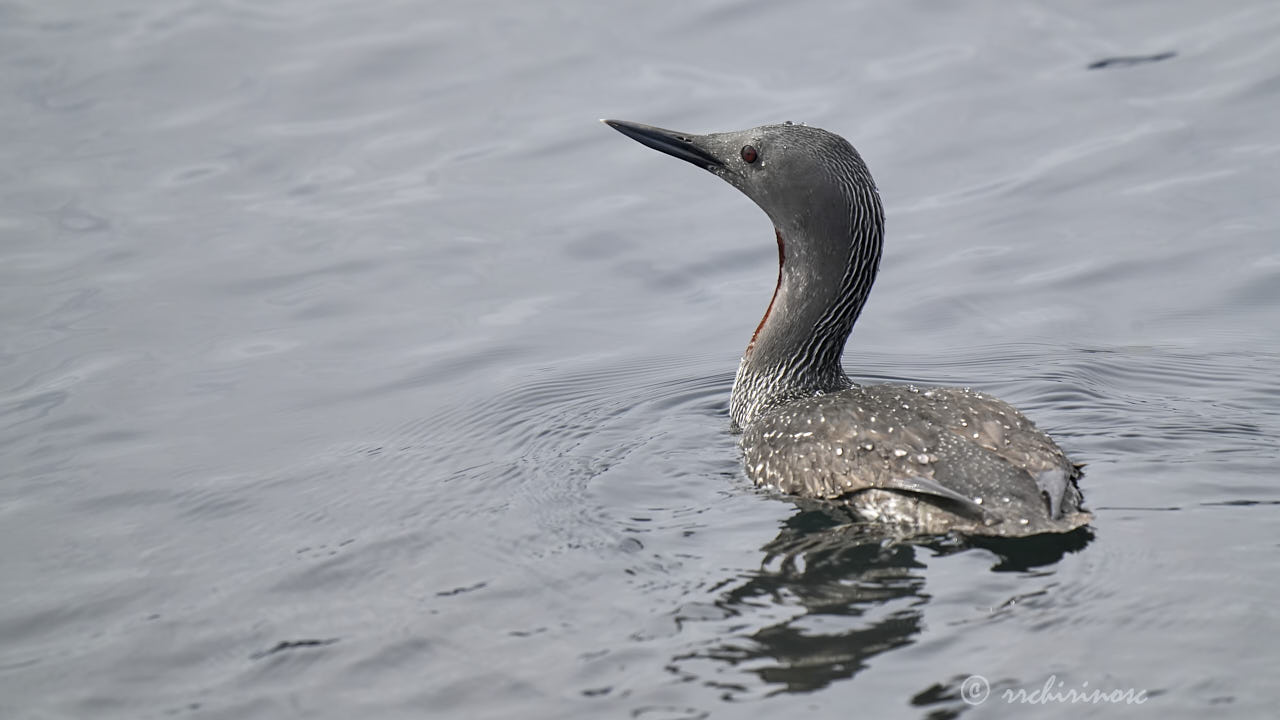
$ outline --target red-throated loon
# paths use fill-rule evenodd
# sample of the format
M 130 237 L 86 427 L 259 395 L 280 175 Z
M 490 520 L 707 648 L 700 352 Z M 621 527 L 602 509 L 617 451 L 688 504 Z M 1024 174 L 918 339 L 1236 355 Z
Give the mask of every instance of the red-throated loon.
M 774 295 L 742 358 L 731 394 L 730 416 L 740 431 L 746 472 L 757 485 L 793 495 L 845 504 L 861 517 L 913 534 L 949 533 L 1010 537 L 1075 530 L 1091 521 L 1076 483 L 1081 472 L 1052 440 L 1016 409 L 996 398 L 968 389 L 889 384 L 859 385 L 849 380 L 840 365 L 844 345 L 873 285 L 882 253 L 884 213 L 875 183 L 858 152 L 840 136 L 817 128 L 787 123 L 701 136 L 623 121 L 603 121 L 641 144 L 702 167 L 738 188 L 764 210 L 774 225 L 779 252 L 779 273 Z

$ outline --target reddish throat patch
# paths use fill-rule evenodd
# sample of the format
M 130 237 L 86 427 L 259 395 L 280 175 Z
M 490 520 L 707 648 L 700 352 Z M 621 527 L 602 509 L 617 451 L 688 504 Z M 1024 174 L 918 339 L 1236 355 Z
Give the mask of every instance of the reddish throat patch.
M 779 291 L 782 278 L 782 271 L 785 260 L 785 245 L 781 232 L 775 229 L 775 234 L 777 239 L 778 253 L 779 258 L 777 282 L 769 304 L 748 345 L 746 352 L 750 353 L 753 349 L 759 334 L 768 320 L 777 297 Z

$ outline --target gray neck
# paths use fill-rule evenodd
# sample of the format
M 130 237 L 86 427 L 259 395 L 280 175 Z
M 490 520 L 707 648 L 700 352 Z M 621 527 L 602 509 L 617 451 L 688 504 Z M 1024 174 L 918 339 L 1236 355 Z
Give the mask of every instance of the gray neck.
M 778 231 L 780 271 L 774 297 L 740 363 L 731 398 L 730 410 L 733 424 L 741 429 L 770 408 L 799 398 L 844 389 L 852 384 L 842 371 L 841 360 L 845 343 L 872 287 L 881 255 L 883 239 L 883 210 L 875 188 L 865 188 L 851 198 L 847 224 L 841 216 L 837 227 L 809 227 L 804 221 Z

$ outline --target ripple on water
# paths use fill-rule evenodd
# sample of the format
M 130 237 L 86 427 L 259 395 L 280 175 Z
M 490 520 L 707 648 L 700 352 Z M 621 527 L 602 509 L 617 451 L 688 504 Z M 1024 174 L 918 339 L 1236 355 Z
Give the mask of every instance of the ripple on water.
M 681 375 L 680 366 L 666 358 L 602 363 L 596 359 L 582 369 L 542 369 L 529 373 L 515 386 L 445 405 L 434 412 L 345 448 L 337 448 L 316 459 L 314 468 L 289 471 L 293 483 L 314 472 L 307 484 L 339 487 L 358 478 L 376 478 L 382 489 L 372 502 L 386 507 L 396 521 L 445 542 L 468 535 L 463 528 L 479 521 L 496 523 L 480 538 L 473 538 L 464 553 L 478 553 L 503 567 L 573 548 L 627 549 L 629 533 L 640 532 L 652 518 L 616 506 L 637 507 L 664 523 L 687 524 L 697 510 L 682 485 L 697 482 L 713 494 L 731 487 L 719 476 L 737 469 L 734 439 L 725 432 L 729 374 Z

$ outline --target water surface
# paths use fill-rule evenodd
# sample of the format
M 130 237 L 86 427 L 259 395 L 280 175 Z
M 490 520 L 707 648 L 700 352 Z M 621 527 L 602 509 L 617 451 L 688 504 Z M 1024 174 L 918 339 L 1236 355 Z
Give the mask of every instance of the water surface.
M 1159 3 L 685 3 L 678 9 L 584 3 L 61 2 L 16 1 L 0 11 L 0 463 L 0 716 L 17 718 L 544 717 L 1013 717 L 1266 715 L 1275 705 L 1278 570 L 1280 425 L 1280 133 L 1280 10 L 1263 1 L 1206 6 Z M 1081 486 L 1097 521 L 1079 542 L 982 547 L 882 544 L 844 528 L 822 511 L 756 493 L 742 475 L 726 406 L 737 358 L 769 297 L 777 262 L 768 220 L 733 188 L 599 126 L 604 115 L 706 133 L 789 119 L 841 132 L 863 152 L 887 203 L 888 237 L 881 277 L 844 357 L 850 373 L 864 379 L 973 385 L 1017 404 L 1088 468 Z M 1051 677 L 1067 686 L 1145 691 L 1143 705 L 1007 704 L 1002 691 L 1042 687 Z M 970 706 L 960 694 L 972 674 L 991 683 L 987 702 Z M 1107 58 L 1169 54 L 1160 61 L 1088 67 Z

